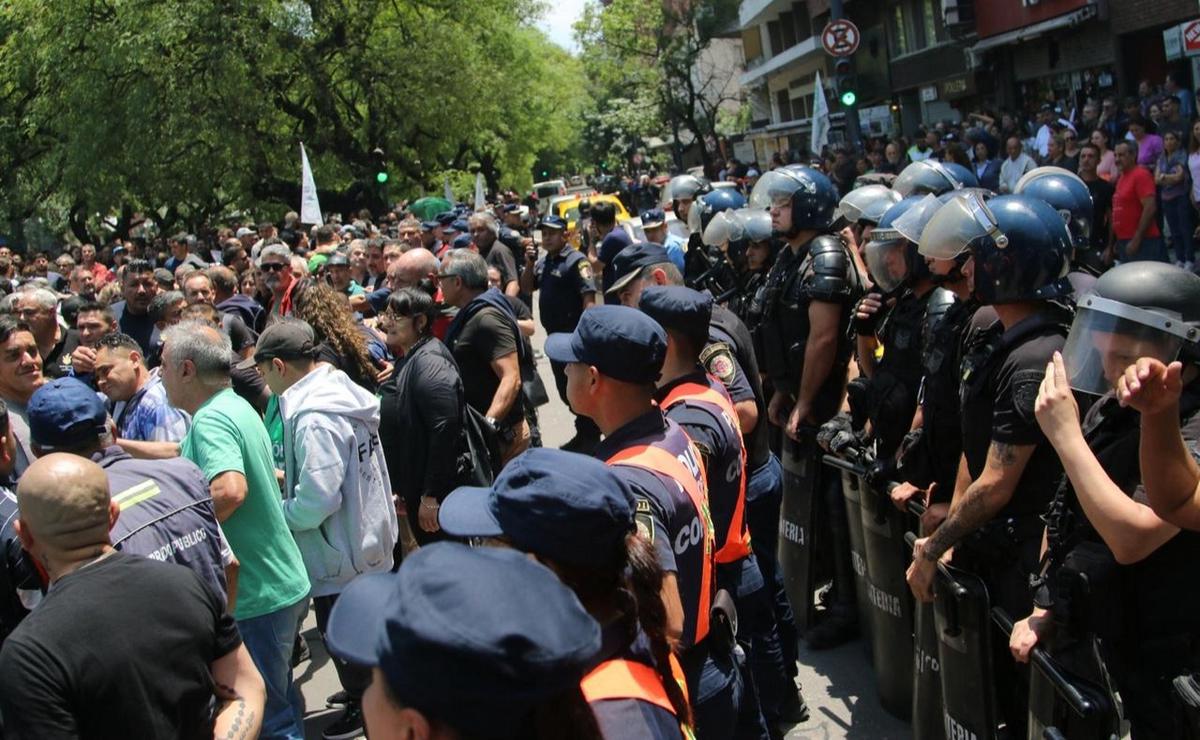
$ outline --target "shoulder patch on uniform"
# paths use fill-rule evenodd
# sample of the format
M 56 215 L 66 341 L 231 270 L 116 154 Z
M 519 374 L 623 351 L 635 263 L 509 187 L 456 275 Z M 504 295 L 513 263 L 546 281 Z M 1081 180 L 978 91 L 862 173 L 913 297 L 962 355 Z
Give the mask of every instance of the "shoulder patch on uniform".
M 715 342 L 705 347 L 700 356 L 700 361 L 710 373 L 726 384 L 734 378 L 736 369 L 736 363 L 729 345 L 724 342 Z
M 652 513 L 650 503 L 645 499 L 639 498 L 636 500 L 635 519 L 638 534 L 652 544 L 655 539 L 655 531 Z
M 592 280 L 592 269 L 590 261 L 585 258 L 578 261 L 577 268 L 580 275 L 583 279 L 588 281 Z
M 1013 404 L 1016 411 L 1023 420 L 1031 423 L 1036 422 L 1035 410 L 1036 400 L 1045 375 L 1044 371 L 1031 369 L 1014 372 L 1012 380 L 1012 388 Z

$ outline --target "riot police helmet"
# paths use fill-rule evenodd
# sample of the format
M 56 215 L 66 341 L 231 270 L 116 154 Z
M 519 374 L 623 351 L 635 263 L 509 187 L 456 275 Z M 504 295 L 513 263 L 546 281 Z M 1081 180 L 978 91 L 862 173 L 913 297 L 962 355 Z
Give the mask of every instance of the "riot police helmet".
M 678 210 L 677 202 L 684 199 L 693 200 L 701 194 L 709 191 L 710 187 L 707 181 L 692 174 L 683 174 L 673 177 L 662 191 L 663 195 L 662 206 L 671 205 L 673 210 Z
M 961 183 L 963 188 L 978 188 L 980 184 L 976 175 L 971 169 L 955 162 L 941 162 L 941 166 L 946 170 L 957 180 Z
M 805 230 L 827 231 L 832 224 L 838 201 L 836 190 L 827 176 L 815 168 L 799 165 L 790 165 L 764 174 L 755 185 L 750 197 L 750 207 L 758 209 L 769 209 L 786 205 L 790 207 L 791 227 L 786 230 L 781 230 L 773 223 L 775 235 L 790 238 Z
M 1099 277 L 1090 293 L 1079 298 L 1075 318 L 1063 351 L 1063 356 L 1069 384 L 1074 389 L 1085 393 L 1101 395 L 1113 389 L 1127 367 L 1143 357 L 1152 357 L 1164 363 L 1179 359 L 1192 363 L 1200 362 L 1200 276 L 1178 266 L 1155 261 L 1137 261 L 1116 266 Z
M 940 195 L 949 191 L 962 189 L 966 184 L 942 163 L 931 159 L 927 159 L 912 163 L 904 168 L 893 184 L 893 189 L 902 196 L 930 194 Z
M 838 205 L 838 213 L 850 223 L 864 223 L 874 225 L 878 225 L 884 213 L 902 199 L 901 195 L 884 184 L 868 184 L 854 189 L 841 199 Z
M 883 214 L 864 249 L 864 259 L 878 290 L 886 295 L 893 295 L 917 278 L 928 276 L 929 272 L 924 259 L 917 251 L 916 241 L 911 235 L 914 227 L 909 225 L 911 215 L 918 214 L 915 218 L 920 221 L 919 213 L 927 211 L 935 211 L 940 204 L 933 195 L 919 196 L 913 195 L 903 199 L 893 205 Z
M 692 233 L 702 234 L 716 214 L 727 211 L 735 211 L 745 207 L 746 199 L 740 192 L 731 188 L 720 188 L 698 196 L 693 203 L 687 215 L 687 221 L 689 229 Z
M 1045 300 L 1067 296 L 1072 291 L 1066 278 L 1071 250 L 1070 235 L 1064 222 L 1046 202 L 1024 195 L 1004 195 L 986 202 L 979 192 L 973 191 L 951 199 L 937 211 L 922 232 L 919 244 L 919 254 L 939 259 L 955 259 L 968 250 L 974 260 L 974 293 L 981 302 L 988 305 L 1028 301 Z
M 1068 226 L 1074 247 L 1078 249 L 1090 248 L 1093 210 L 1093 202 L 1090 191 L 1084 181 L 1075 174 L 1060 167 L 1045 166 L 1033 169 L 1021 177 L 1014 189 L 1014 194 L 1022 194 L 1043 200 L 1058 212 Z

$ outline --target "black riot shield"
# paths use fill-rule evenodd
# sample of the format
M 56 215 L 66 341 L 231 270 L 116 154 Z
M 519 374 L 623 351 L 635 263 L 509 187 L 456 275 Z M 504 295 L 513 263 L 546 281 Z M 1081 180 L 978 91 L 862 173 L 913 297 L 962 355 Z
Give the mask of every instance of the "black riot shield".
M 1030 654 L 1030 673 L 1028 738 L 1054 738 L 1062 740 L 1114 740 L 1123 736 L 1120 718 L 1109 691 L 1098 682 L 1107 680 L 1098 652 L 1090 648 L 1091 639 L 1069 651 L 1068 661 L 1080 670 L 1086 670 L 1090 679 L 1068 669 L 1065 663 L 1040 646 L 1033 648 Z M 1002 637 L 1011 635 L 1013 624 L 1008 614 L 998 607 L 993 607 L 992 615 Z
M 811 625 L 814 603 L 813 565 L 814 561 L 813 519 L 819 480 L 823 467 L 820 463 L 820 449 L 811 435 L 799 443 L 785 436 L 783 440 L 781 460 L 783 472 L 783 486 L 778 553 L 786 593 L 791 604 L 797 629 L 802 632 Z
M 912 727 L 914 740 L 945 740 L 946 736 L 943 718 L 943 709 L 938 634 L 933 604 L 914 601 Z M 911 551 L 916 539 L 916 534 L 909 533 L 905 535 L 906 547 Z M 924 506 L 910 501 L 909 509 L 918 517 Z
M 1173 690 L 1177 702 L 1182 706 L 1186 720 L 1185 727 L 1187 740 L 1200 740 L 1200 682 L 1195 674 L 1180 675 L 1173 679 Z
M 935 586 L 934 613 L 938 644 L 943 702 L 943 721 L 946 738 L 973 738 L 990 740 L 996 736 L 998 724 L 992 665 L 992 630 L 988 590 L 981 578 L 963 570 L 939 564 Z
M 841 471 L 843 493 L 848 523 L 851 562 L 854 574 L 856 599 L 859 615 L 869 614 L 868 588 L 869 578 L 864 547 L 861 508 L 861 497 L 864 484 L 859 476 L 851 472 Z M 872 638 L 871 630 L 863 630 L 865 648 L 870 654 Z
M 864 486 L 861 498 L 863 541 L 869 575 L 868 592 L 868 620 L 872 637 L 872 656 L 881 703 L 888 712 L 903 719 L 909 718 L 912 708 L 913 676 L 913 599 L 905 578 L 912 548 L 905 543 L 906 524 L 905 515 L 893 505 L 887 494 L 872 486 Z

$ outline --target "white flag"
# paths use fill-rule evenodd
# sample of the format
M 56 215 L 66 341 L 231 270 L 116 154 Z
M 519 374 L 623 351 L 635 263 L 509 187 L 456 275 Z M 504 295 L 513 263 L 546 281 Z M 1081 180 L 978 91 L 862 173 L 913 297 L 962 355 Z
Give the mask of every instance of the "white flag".
M 452 190 L 450 185 L 448 175 L 444 179 L 444 195 L 445 199 L 453 205 L 455 201 Z
M 820 72 L 817 70 L 814 86 L 814 102 L 812 118 L 812 133 L 810 149 L 814 155 L 820 155 L 824 146 L 828 144 L 830 124 L 829 110 L 821 80 Z
M 322 213 L 319 204 L 317 192 L 313 175 L 303 144 L 301 142 L 302 186 L 302 199 L 300 211 L 301 223 L 308 224 L 323 225 Z
M 482 211 L 485 206 L 484 183 L 483 173 L 479 172 L 476 178 L 474 196 L 474 211 Z

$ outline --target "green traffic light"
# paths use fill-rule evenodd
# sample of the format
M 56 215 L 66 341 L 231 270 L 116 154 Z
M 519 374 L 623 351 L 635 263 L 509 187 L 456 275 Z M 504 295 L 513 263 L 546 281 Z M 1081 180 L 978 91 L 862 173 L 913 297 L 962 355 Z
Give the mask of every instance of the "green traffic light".
M 384 171 L 381 171 L 376 174 L 376 178 L 377 182 L 381 183 L 385 183 L 388 181 L 389 177 L 388 173 Z
M 857 97 L 855 91 L 847 91 L 843 92 L 840 99 L 843 105 L 848 106 L 852 106 L 855 104 Z

